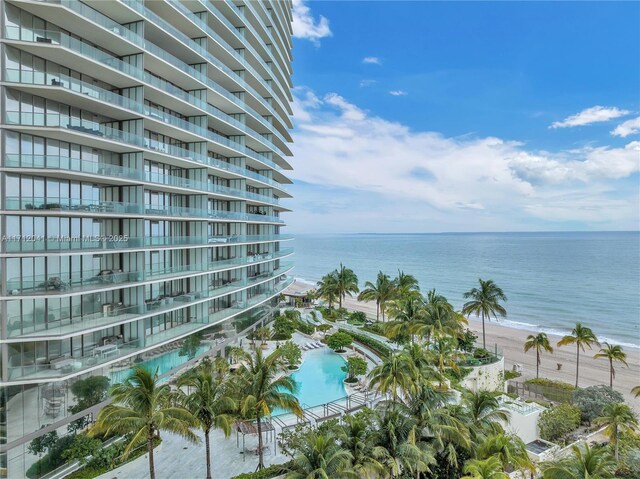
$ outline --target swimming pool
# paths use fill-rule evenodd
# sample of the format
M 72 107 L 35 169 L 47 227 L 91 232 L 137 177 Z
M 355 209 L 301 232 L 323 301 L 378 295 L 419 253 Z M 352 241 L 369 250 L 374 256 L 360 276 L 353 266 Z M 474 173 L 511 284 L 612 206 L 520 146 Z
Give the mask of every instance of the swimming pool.
M 162 375 L 170 370 L 183 364 L 189 360 L 187 356 L 179 356 L 179 348 L 172 351 L 146 360 L 140 363 L 135 364 L 135 366 L 140 366 L 145 368 L 154 373 L 157 367 L 158 370 L 158 375 Z M 118 371 L 112 372 L 111 375 L 112 384 L 120 383 L 127 379 L 133 372 L 133 368 L 129 368 Z M 204 346 L 200 346 L 197 351 L 196 357 L 204 353 L 208 348 Z
M 321 405 L 345 397 L 347 393 L 343 382 L 347 374 L 340 369 L 345 363 L 344 358 L 325 347 L 306 352 L 303 362 L 299 370 L 291 374 L 298 384 L 299 389 L 296 396 L 303 408 Z

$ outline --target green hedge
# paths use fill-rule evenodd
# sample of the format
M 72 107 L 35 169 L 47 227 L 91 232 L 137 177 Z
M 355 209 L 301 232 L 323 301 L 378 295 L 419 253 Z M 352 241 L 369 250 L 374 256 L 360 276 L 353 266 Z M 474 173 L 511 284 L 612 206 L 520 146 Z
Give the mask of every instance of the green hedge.
M 342 329 L 338 330 L 349 335 L 356 341 L 366 346 L 377 354 L 381 357 L 386 357 L 390 355 L 392 351 L 387 345 L 366 335 L 353 332 Z
M 270 479 L 279 476 L 288 472 L 292 462 L 288 462 L 283 464 L 278 464 L 272 465 L 263 469 L 259 471 L 248 473 L 244 473 L 233 477 L 232 479 Z
M 530 392 L 541 394 L 548 400 L 558 402 L 571 402 L 575 387 L 571 384 L 562 381 L 552 380 L 545 378 L 540 378 L 536 379 L 530 379 L 525 381 L 525 384 Z

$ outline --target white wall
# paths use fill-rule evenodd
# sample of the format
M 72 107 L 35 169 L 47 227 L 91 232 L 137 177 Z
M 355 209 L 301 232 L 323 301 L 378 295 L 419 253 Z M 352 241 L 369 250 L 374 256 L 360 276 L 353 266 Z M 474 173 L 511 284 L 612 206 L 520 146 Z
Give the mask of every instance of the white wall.
M 497 362 L 486 365 L 473 367 L 471 373 L 461 382 L 462 386 L 474 392 L 481 390 L 496 391 L 505 392 L 504 367 L 504 358 L 502 358 Z

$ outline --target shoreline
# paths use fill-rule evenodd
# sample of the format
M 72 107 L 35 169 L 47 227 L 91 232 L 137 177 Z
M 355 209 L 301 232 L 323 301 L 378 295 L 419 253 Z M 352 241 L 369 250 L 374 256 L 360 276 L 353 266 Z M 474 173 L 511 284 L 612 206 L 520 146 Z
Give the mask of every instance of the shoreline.
M 511 370 L 516 363 L 523 366 L 523 375 L 515 381 L 536 378 L 536 356 L 535 351 L 524 352 L 524 342 L 529 334 L 536 332 L 511 327 L 507 325 L 485 321 L 487 349 L 493 350 L 496 343 L 505 360 L 505 370 Z M 540 377 L 567 382 L 575 385 L 576 357 L 576 347 L 572 346 L 556 347 L 561 335 L 547 333 L 554 352 L 541 354 Z M 640 398 L 634 398 L 630 392 L 633 387 L 640 385 L 640 349 L 624 347 L 629 368 L 620 363 L 614 364 L 616 375 L 612 387 L 624 396 L 626 402 L 640 413 Z M 603 384 L 609 386 L 609 365 L 608 360 L 592 358 L 601 349 L 595 345 L 591 350 L 587 349 L 580 354 L 579 386 L 585 387 Z M 343 306 L 350 310 L 364 312 L 375 319 L 375 303 L 360 302 L 353 298 L 347 297 L 343 302 Z M 482 343 L 482 321 L 471 317 L 467 326 L 478 335 L 478 342 Z M 558 362 L 562 364 L 561 370 L 556 369 Z
M 571 332 L 570 328 L 563 331 L 555 328 L 540 326 L 530 323 L 514 320 L 508 318 L 502 319 L 498 322 L 491 320 L 492 324 L 518 331 L 530 333 L 534 333 L 545 332 L 548 336 L 561 337 Z M 365 302 L 360 302 L 353 298 L 347 297 L 343 303 L 352 305 L 347 308 L 356 311 L 362 311 L 375 318 L 375 305 L 370 306 Z M 622 346 L 626 352 L 635 351 L 640 352 L 640 337 L 638 345 L 617 339 L 598 335 L 599 341 Z M 297 284 L 299 286 L 316 287 L 316 283 L 300 277 L 295 277 L 294 282 L 291 287 Z M 471 317 L 469 322 L 476 321 L 475 317 Z M 583 323 L 586 326 L 590 327 L 589 324 Z M 477 319 L 478 323 L 482 320 Z

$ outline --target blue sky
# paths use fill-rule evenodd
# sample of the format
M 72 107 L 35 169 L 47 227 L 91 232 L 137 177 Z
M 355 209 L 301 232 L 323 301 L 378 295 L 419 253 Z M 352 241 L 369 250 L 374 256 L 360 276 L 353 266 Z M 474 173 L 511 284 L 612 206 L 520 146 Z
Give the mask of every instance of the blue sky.
M 286 216 L 293 232 L 394 232 L 566 230 L 626 230 L 639 228 L 640 98 L 640 3 L 580 2 L 305 2 L 295 0 L 294 33 L 295 132 L 292 212 Z

